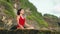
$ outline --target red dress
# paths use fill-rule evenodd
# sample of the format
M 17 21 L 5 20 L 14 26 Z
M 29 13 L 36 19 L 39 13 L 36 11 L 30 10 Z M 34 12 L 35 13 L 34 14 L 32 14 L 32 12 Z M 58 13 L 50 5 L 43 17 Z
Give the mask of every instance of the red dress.
M 19 24 L 22 25 L 24 28 L 25 21 L 25 17 L 24 19 L 20 16 L 19 20 Z M 18 24 L 17 28 L 21 28 L 20 27 Z

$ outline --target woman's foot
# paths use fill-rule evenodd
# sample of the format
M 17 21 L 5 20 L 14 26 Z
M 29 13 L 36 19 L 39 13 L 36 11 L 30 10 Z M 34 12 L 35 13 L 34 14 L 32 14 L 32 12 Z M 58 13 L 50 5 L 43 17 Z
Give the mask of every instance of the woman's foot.
M 28 29 L 34 29 L 34 27 L 27 27 L 29 28 L 25 28 Z

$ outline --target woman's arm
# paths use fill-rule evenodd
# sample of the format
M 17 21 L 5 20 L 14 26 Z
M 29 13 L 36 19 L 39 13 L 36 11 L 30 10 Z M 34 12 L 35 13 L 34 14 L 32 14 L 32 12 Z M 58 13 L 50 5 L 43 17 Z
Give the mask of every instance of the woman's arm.
M 28 27 L 30 27 L 30 25 L 25 22 L 25 26 Z
M 28 28 L 25 29 L 34 29 L 34 27 L 26 23 L 25 22 L 25 26 Z
M 25 17 L 25 25 L 26 27 L 30 27 L 31 26 L 27 23 L 26 22 L 26 15 Z
M 19 26 L 23 29 L 25 28 L 20 24 L 19 23 L 19 18 L 21 17 L 17 16 L 17 22 Z
M 28 27 L 33 27 L 27 23 L 26 22 L 26 17 L 25 19 L 25 26 Z
M 25 29 L 33 29 L 35 28 L 27 23 L 26 22 L 26 17 L 25 19 L 25 25 L 27 28 Z

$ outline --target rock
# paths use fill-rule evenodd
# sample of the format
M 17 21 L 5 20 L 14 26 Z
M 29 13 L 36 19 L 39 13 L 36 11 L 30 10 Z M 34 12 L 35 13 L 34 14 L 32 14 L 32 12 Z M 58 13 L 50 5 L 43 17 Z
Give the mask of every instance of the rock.
M 0 34 L 38 34 L 39 31 L 37 30 L 0 30 Z
M 0 34 L 58 34 L 56 33 L 60 34 L 59 32 L 55 32 L 47 31 L 38 30 L 32 29 L 22 29 L 24 30 L 20 29 L 16 29 L 18 30 L 0 30 Z

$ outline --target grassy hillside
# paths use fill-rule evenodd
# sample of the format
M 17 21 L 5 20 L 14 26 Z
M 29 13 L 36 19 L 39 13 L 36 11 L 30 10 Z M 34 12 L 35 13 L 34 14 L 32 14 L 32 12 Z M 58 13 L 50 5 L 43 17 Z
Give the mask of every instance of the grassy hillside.
M 14 9 L 11 4 L 4 0 L 0 0 L 0 28 L 8 29 L 11 28 L 11 24 L 12 25 L 14 21 L 12 20 L 14 20 L 16 15 L 15 16 Z
M 25 12 L 26 12 L 26 18 L 27 18 L 27 22 L 31 23 L 33 25 L 37 27 L 48 27 L 50 24 L 54 24 L 55 23 L 55 25 L 58 24 L 56 23 L 58 19 L 58 17 L 52 15 L 46 14 L 43 17 L 41 13 L 38 13 L 37 8 L 34 5 L 27 0 L 0 0 L 0 7 L 1 7 L 1 9 L 0 10 L 1 12 L 0 13 L 4 13 L 4 14 L 7 14 L 5 16 L 8 16 L 9 18 L 8 19 L 10 19 L 10 18 L 14 20 L 15 18 L 14 17 L 16 17 L 15 13 L 14 13 L 15 12 L 14 10 L 15 8 L 14 5 L 16 3 L 17 4 L 17 7 L 16 10 L 18 10 L 19 8 L 22 8 L 25 9 Z M 50 21 L 52 19 L 51 23 L 48 21 L 44 20 L 49 18 Z M 1 11 L 1 9 L 5 11 Z M 0 19 L 1 21 L 2 19 Z M 0 15 L 1 18 L 1 15 Z M 45 17 L 48 17 L 48 18 Z M 50 25 L 53 26 L 53 25 Z M 2 7 L 4 7 L 2 8 Z M 17 11 L 16 11 L 17 12 Z M 3 17 L 3 16 L 2 16 Z M 13 19 L 14 18 L 14 19 Z M 37 23 L 37 24 L 36 24 Z
M 16 2 L 18 5 L 19 6 L 16 10 L 19 9 L 19 7 L 21 8 L 24 8 L 25 9 L 25 11 L 28 10 L 28 12 L 26 12 L 26 14 L 27 16 L 26 16 L 27 17 L 27 20 L 30 20 L 28 22 L 31 22 L 32 21 L 33 22 L 33 25 L 34 23 L 37 23 L 37 25 L 34 25 L 37 26 L 38 25 L 39 27 L 48 27 L 48 25 L 47 22 L 43 18 L 43 17 L 41 13 L 38 13 L 36 7 L 31 3 L 28 0 L 0 0 L 0 2 L 2 4 L 2 6 L 4 6 L 6 8 L 4 9 L 5 11 L 4 12 L 5 12 L 5 14 L 11 15 L 11 16 L 15 17 L 15 14 L 14 14 L 14 5 Z M 29 12 L 30 11 L 30 12 Z
M 4 12 L 8 15 L 11 15 L 13 18 L 15 16 L 14 12 L 12 11 L 14 11 L 12 5 L 9 3 L 5 1 L 1 0 L 0 1 L 0 8 L 2 6 L 3 7 L 2 11 L 4 8 Z
M 0 28 L 8 29 L 9 30 L 13 26 L 17 24 L 17 22 L 15 21 L 16 20 L 16 13 L 15 12 L 17 12 L 18 9 L 23 8 L 25 11 L 26 14 L 25 14 L 27 19 L 27 23 L 29 23 L 30 25 L 33 25 L 36 29 L 42 29 L 42 30 L 47 29 L 47 30 L 54 30 L 55 31 L 55 29 L 58 30 L 57 28 L 58 25 L 60 27 L 60 18 L 57 17 L 53 15 L 50 15 L 50 14 L 44 14 L 44 16 L 43 17 L 41 13 L 38 13 L 37 8 L 34 5 L 27 0 L 0 0 Z M 16 4 L 17 6 L 16 8 L 14 4 Z M 53 28 L 53 27 L 56 27 L 56 28 Z M 16 11 L 14 9 L 16 9 Z M 45 28 L 45 27 L 47 27 Z M 52 28 L 51 27 L 52 27 Z M 59 30 L 60 31 L 60 30 Z M 43 32 L 42 33 L 43 33 Z

